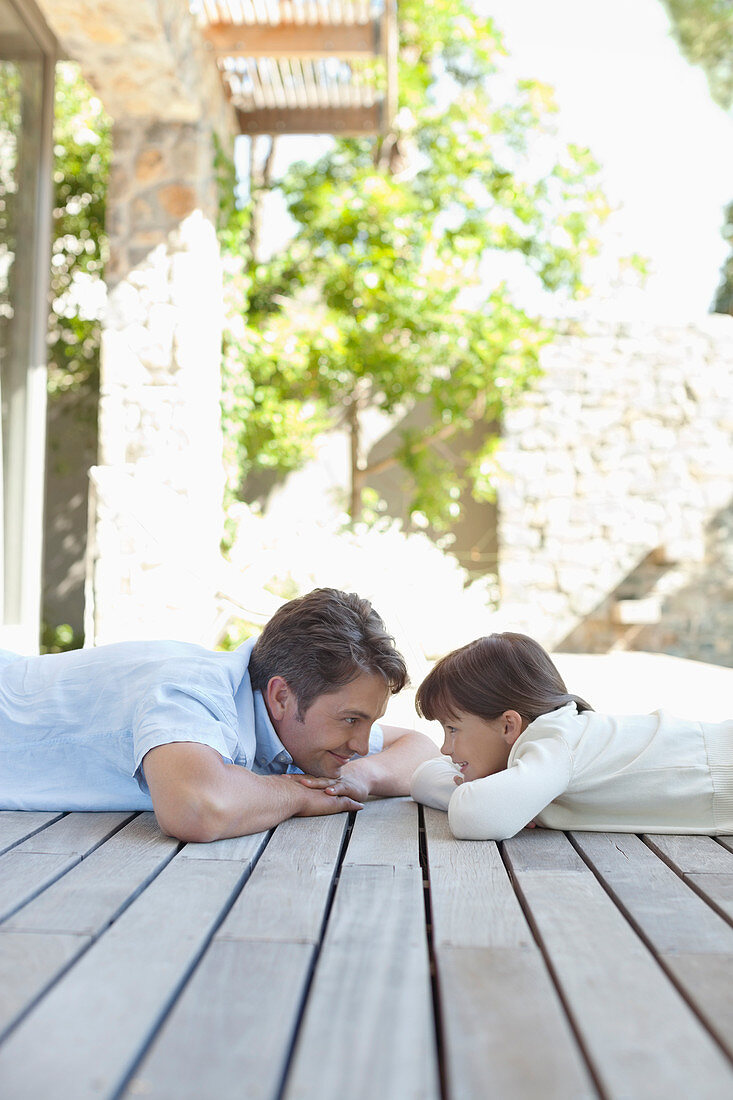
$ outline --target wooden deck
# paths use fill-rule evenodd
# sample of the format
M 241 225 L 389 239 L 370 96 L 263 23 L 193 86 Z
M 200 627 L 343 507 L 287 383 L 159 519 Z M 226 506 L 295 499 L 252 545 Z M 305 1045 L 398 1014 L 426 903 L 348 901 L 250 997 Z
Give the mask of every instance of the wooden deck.
M 443 816 L 402 799 L 371 803 L 351 822 L 346 816 L 288 821 L 268 835 L 185 847 L 160 835 L 152 815 L 5 813 L 0 815 L 0 1091 L 3 1100 L 163 1097 L 173 1100 L 339 1100 L 343 1097 L 394 1100 L 552 1098 L 733 1097 L 733 839 L 528 831 L 502 845 L 454 841 Z

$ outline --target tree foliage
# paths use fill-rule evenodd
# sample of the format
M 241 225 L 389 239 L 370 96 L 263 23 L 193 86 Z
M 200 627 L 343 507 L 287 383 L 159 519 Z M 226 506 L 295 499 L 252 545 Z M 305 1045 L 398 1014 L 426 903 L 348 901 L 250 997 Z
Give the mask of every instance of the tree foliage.
M 438 528 L 456 519 L 459 494 L 467 477 L 477 498 L 490 496 L 494 440 L 488 438 L 459 471 L 430 442 L 463 433 L 477 420 L 493 421 L 537 373 L 539 349 L 551 334 L 545 323 L 525 310 L 504 276 L 502 257 L 512 256 L 533 283 L 550 294 L 582 295 L 584 261 L 596 251 L 595 232 L 608 211 L 597 180 L 598 167 L 586 148 L 559 146 L 553 135 L 551 90 L 533 81 L 510 82 L 502 68 L 504 48 L 493 22 L 478 17 L 464 0 L 402 0 L 399 6 L 400 108 L 393 133 L 374 139 L 340 139 L 316 164 L 296 163 L 280 183 L 298 231 L 287 249 L 266 263 L 251 256 L 231 282 L 233 311 L 240 313 L 227 344 L 225 409 L 232 448 L 233 487 L 244 474 L 264 466 L 284 472 L 302 462 L 315 435 L 329 420 L 350 432 L 352 459 L 350 513 L 357 519 L 370 475 L 398 463 L 410 480 L 412 509 Z M 432 409 L 428 432 L 403 431 L 399 447 L 389 457 L 371 465 L 363 444 L 363 416 L 367 408 L 398 416 L 419 400 Z
M 683 54 L 691 63 L 699 65 L 705 73 L 712 98 L 723 109 L 733 115 L 733 0 L 663 0 L 671 19 L 673 32 Z M 720 281 L 712 307 L 714 312 L 733 314 L 733 250 L 721 269 Z M 722 232 L 724 239 L 733 245 L 733 202 L 726 208 Z
M 48 339 L 49 395 L 70 390 L 95 394 L 98 388 L 102 306 L 104 299 L 103 271 L 107 253 L 105 226 L 106 199 L 111 151 L 111 126 L 100 100 L 92 93 L 75 64 L 65 62 L 56 66 L 54 137 L 54 197 L 51 269 L 51 304 Z

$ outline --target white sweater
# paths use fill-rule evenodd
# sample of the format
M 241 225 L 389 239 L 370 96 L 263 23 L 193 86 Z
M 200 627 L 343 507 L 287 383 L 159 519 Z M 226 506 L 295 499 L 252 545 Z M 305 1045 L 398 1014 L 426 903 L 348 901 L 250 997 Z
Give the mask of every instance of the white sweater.
M 449 760 L 433 759 L 422 764 L 413 775 L 410 792 L 416 801 L 447 811 L 452 832 L 458 839 L 503 839 L 513 836 L 533 819 L 546 828 L 623 832 L 733 834 L 733 719 L 716 725 L 678 718 L 661 711 L 645 716 L 610 716 L 588 711 L 579 714 L 574 702 L 534 720 L 513 745 L 505 771 L 456 786 L 455 777 L 461 774 Z

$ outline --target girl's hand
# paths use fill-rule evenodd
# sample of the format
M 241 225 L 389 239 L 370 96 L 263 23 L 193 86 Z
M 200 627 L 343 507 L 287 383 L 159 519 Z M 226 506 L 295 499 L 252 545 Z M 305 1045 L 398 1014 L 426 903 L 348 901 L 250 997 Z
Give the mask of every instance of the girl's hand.
M 453 781 L 455 785 L 462 785 L 464 781 L 464 777 L 461 775 L 456 775 Z
M 369 794 L 366 784 L 359 779 L 356 775 L 348 774 L 335 779 L 331 778 L 304 775 L 296 777 L 302 784 L 313 789 L 323 790 L 329 796 L 349 798 L 357 802 L 363 803 L 367 798 Z

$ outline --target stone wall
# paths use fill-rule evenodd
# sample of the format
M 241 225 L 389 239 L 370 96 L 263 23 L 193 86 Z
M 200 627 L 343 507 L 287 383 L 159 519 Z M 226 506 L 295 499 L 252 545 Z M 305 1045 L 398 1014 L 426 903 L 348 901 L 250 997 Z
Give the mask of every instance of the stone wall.
M 633 324 L 573 326 L 544 352 L 544 377 L 505 418 L 499 491 L 499 566 L 502 620 L 557 649 L 603 651 L 615 647 L 650 649 L 733 665 L 731 501 L 733 493 L 733 317 L 711 316 L 698 324 L 675 328 Z
M 217 205 L 215 158 L 217 142 L 230 151 L 235 125 L 216 66 L 185 0 L 40 0 L 47 18 L 69 55 L 77 61 L 113 119 L 113 155 L 107 207 L 109 258 L 105 273 L 109 294 L 102 340 L 98 464 L 92 468 L 84 618 L 86 644 L 158 636 L 210 642 L 217 609 L 216 593 L 223 519 L 223 472 L 219 406 L 222 314 L 222 278 L 215 228 Z

